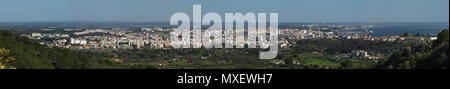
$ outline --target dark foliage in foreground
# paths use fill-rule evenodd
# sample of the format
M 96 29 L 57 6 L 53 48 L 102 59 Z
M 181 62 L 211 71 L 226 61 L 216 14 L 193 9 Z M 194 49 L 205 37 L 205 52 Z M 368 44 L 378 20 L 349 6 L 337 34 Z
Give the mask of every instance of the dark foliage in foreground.
M 10 64 L 19 69 L 79 69 L 102 68 L 121 68 L 120 66 L 116 66 L 112 63 L 106 60 L 102 59 L 94 59 L 91 57 L 79 52 L 75 52 L 69 49 L 56 48 L 52 48 L 42 45 L 37 42 L 35 42 L 28 38 L 20 36 L 21 35 L 14 34 L 9 31 L 5 30 L 0 30 L 0 48 L 4 48 L 10 51 L 10 55 L 17 59 Z

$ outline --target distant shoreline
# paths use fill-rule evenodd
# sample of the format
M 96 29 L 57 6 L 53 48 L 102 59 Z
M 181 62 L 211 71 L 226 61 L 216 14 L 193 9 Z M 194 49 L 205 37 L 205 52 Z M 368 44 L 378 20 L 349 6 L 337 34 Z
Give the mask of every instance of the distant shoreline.
M 9 23 L 166 23 L 168 24 L 170 22 L 152 22 L 134 21 L 0 21 L 0 24 Z M 355 24 L 361 23 L 372 24 L 389 23 L 450 23 L 448 22 L 317 22 L 319 23 L 315 22 L 312 24 L 348 24 L 357 23 Z M 279 22 L 279 24 L 296 24 L 300 23 L 305 24 L 311 24 L 311 22 Z

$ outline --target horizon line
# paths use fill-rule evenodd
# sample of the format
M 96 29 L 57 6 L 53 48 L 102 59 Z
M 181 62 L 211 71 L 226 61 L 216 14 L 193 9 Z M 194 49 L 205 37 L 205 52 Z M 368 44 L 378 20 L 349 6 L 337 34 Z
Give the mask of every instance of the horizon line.
M 106 23 L 111 22 L 115 23 L 113 22 L 134 23 L 171 23 L 168 21 L 0 21 L 0 23 L 62 23 L 66 22 L 71 23 L 89 23 L 96 22 L 100 23 L 104 22 Z M 378 21 L 374 22 L 368 21 L 329 21 L 331 22 L 327 22 L 313 23 L 315 24 L 332 23 L 449 23 L 449 21 L 384 21 L 380 22 Z M 312 23 L 310 22 L 304 22 L 287 21 L 283 22 L 278 22 L 281 23 Z M 224 23 L 226 22 L 221 22 Z M 269 23 L 268 21 L 267 23 Z M 191 22 L 192 24 L 192 21 Z

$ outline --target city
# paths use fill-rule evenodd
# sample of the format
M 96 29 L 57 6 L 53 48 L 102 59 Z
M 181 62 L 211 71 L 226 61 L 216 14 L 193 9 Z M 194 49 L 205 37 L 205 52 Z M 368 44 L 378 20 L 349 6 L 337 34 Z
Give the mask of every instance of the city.
M 113 25 L 109 26 L 99 25 L 86 28 L 86 26 L 80 26 L 78 27 L 70 25 L 64 26 L 60 24 L 53 25 L 46 27 L 33 27 L 36 28 L 42 28 L 37 30 L 23 31 L 14 31 L 24 37 L 31 39 L 49 47 L 64 48 L 88 52 L 93 52 L 92 54 L 104 55 L 109 61 L 133 66 L 143 64 L 147 66 L 157 66 L 154 68 L 175 68 L 180 67 L 177 62 L 187 61 L 186 56 L 179 55 L 172 57 L 162 57 L 163 61 L 155 62 L 154 58 L 148 58 L 144 57 L 140 60 L 127 57 L 132 55 L 124 55 L 120 56 L 121 53 L 114 53 L 114 55 L 106 56 L 102 51 L 109 53 L 116 51 L 127 52 L 135 50 L 165 50 L 169 52 L 172 50 L 179 50 L 172 47 L 170 43 L 170 37 L 169 33 L 176 29 L 172 26 L 160 25 Z M 406 34 L 379 36 L 372 36 L 376 31 L 377 25 L 371 24 L 298 24 L 294 27 L 289 24 L 280 24 L 279 37 L 279 46 L 282 50 L 278 57 L 274 60 L 269 60 L 265 63 L 270 63 L 274 65 L 308 65 L 317 66 L 312 68 L 326 69 L 343 67 L 339 63 L 345 62 L 349 60 L 354 61 L 363 61 L 372 65 L 377 64 L 379 60 L 384 58 L 396 48 L 387 48 L 386 51 L 374 51 L 373 48 L 353 48 L 347 51 L 335 53 L 330 53 L 328 49 L 323 49 L 316 47 L 308 47 L 313 50 L 305 50 L 300 52 L 299 56 L 302 54 L 305 59 L 291 59 L 284 59 L 290 55 L 297 52 L 286 52 L 286 50 L 291 50 L 300 48 L 310 45 L 308 41 L 354 41 L 358 43 L 363 42 L 374 43 L 386 44 L 396 44 L 391 46 L 399 45 L 407 43 L 424 43 L 433 41 L 437 39 L 436 35 L 422 34 L 414 34 L 410 35 Z M 216 61 L 209 61 L 221 64 L 227 63 L 228 58 Z M 201 59 L 211 59 L 212 55 L 207 56 L 196 55 Z M 3 25 L 2 28 L 12 28 L 21 25 Z M 248 51 L 246 48 L 240 51 Z M 216 49 L 212 51 L 221 52 Z M 316 61 L 320 62 L 317 64 L 313 63 Z M 171 67 L 162 67 L 164 66 L 173 66 Z M 363 65 L 367 67 L 369 65 Z M 161 59 L 157 57 L 156 59 Z
M 437 69 L 448 68 L 447 58 L 448 54 L 447 40 L 448 22 L 448 5 L 446 0 L 435 1 L 417 0 L 409 2 L 403 2 L 387 0 L 378 1 L 355 1 L 351 0 L 335 1 L 289 0 L 280 2 L 268 0 L 248 1 L 220 1 L 191 0 L 181 1 L 165 1 L 161 0 L 151 1 L 134 1 L 128 2 L 116 0 L 106 1 L 84 1 L 62 0 L 58 1 L 46 0 L 39 2 L 25 1 L 8 1 L 0 4 L 0 36 L 1 59 L 7 59 L 0 61 L 2 69 L 124 69 Z M 205 36 L 211 29 L 219 31 Z M 192 31 L 179 33 L 179 31 L 184 31 L 183 26 Z M 214 29 L 217 25 L 220 30 Z M 263 57 L 268 55 L 275 54 L 269 57 Z M 182 47 L 176 44 L 183 44 Z
M 95 86 L 130 89 L 137 88 L 220 88 L 255 88 L 274 89 L 305 88 L 309 87 L 318 88 L 330 87 L 335 88 L 389 88 L 396 86 L 417 88 L 421 86 L 432 89 L 444 87 L 449 65 L 449 0 L 0 0 L 0 77 L 1 85 L 17 88 L 22 86 L 11 85 L 21 85 L 44 88 L 64 86 L 82 89 Z
M 41 44 L 46 45 L 52 47 L 57 47 L 75 49 L 139 49 L 143 48 L 164 49 L 168 49 L 173 48 L 170 46 L 169 33 L 175 29 L 173 28 L 165 28 L 155 27 L 153 28 L 130 29 L 128 28 L 100 28 L 92 29 L 70 28 L 64 28 L 42 29 L 40 30 L 51 30 L 62 29 L 66 32 L 62 33 L 48 31 L 45 33 L 34 32 L 21 35 L 40 42 Z M 345 30 L 334 30 L 337 28 L 342 28 L 347 30 L 358 29 L 366 29 L 375 28 L 375 25 L 360 25 L 356 26 L 334 25 L 324 25 L 312 26 L 308 25 L 307 27 L 311 27 L 311 29 L 280 29 L 280 34 L 279 39 L 280 43 L 280 47 L 288 47 L 293 44 L 295 44 L 294 40 L 315 39 L 336 39 L 343 40 L 356 39 L 376 41 L 402 41 L 406 40 L 411 41 L 418 41 L 435 40 L 438 38 L 434 36 L 432 37 L 403 37 L 399 35 L 390 36 L 374 37 L 368 35 L 374 32 L 373 31 L 359 32 L 345 32 Z

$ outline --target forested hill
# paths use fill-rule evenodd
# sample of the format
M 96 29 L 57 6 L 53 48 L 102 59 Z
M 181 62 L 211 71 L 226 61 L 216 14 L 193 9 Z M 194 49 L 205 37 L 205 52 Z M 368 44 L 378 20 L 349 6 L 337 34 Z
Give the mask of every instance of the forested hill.
M 449 65 L 448 56 L 449 58 L 449 30 L 442 30 L 438 35 L 438 39 L 434 41 L 421 43 L 403 48 L 391 54 L 391 55 L 385 63 L 380 66 L 380 68 L 397 69 L 448 69 Z
M 120 66 L 113 66 L 109 61 L 102 59 L 94 59 L 81 53 L 72 51 L 68 49 L 56 48 L 52 48 L 42 45 L 37 42 L 35 42 L 28 38 L 20 36 L 9 31 L 5 30 L 0 30 L 0 48 L 8 50 L 8 55 L 16 60 L 8 62 L 7 66 L 8 65 L 12 66 L 18 69 L 88 69 L 92 68 L 96 69 L 101 68 L 120 68 Z

